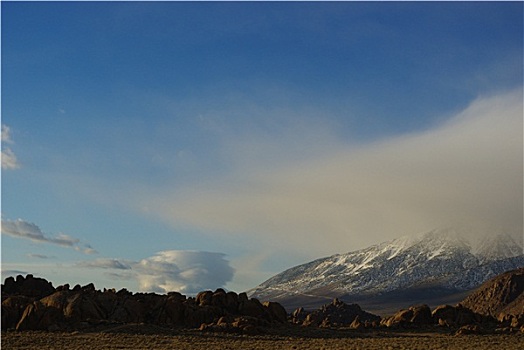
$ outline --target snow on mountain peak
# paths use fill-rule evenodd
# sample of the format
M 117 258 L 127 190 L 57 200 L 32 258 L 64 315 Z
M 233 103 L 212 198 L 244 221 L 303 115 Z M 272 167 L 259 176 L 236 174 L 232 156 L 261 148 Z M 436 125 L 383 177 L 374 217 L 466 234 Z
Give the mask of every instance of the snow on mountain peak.
M 476 255 L 479 259 L 488 261 L 514 257 L 519 255 L 524 254 L 522 247 L 515 239 L 505 232 L 492 235 L 487 235 L 482 239 L 477 242 L 477 244 L 472 246 L 472 253 Z
M 403 288 L 407 288 L 419 284 L 436 283 L 442 287 L 463 290 L 473 288 L 495 274 L 510 269 L 524 266 L 524 257 L 521 246 L 508 234 L 499 232 L 478 238 L 481 234 L 472 230 L 449 228 L 443 228 L 411 236 L 405 236 L 386 242 L 348 253 L 334 255 L 291 268 L 269 279 L 250 292 L 257 297 L 271 297 L 294 294 L 317 295 L 319 292 L 337 294 L 381 293 Z

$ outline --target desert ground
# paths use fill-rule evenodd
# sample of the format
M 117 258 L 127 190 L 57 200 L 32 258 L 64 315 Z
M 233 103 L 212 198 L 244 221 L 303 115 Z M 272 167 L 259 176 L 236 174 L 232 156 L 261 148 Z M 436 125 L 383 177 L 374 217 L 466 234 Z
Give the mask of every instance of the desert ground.
M 2 332 L 1 344 L 3 349 L 87 349 L 91 350 L 102 349 L 200 349 L 204 350 L 247 349 L 385 349 L 455 349 L 459 350 L 502 349 L 513 350 L 524 349 L 524 334 L 457 335 L 439 331 L 372 331 L 358 331 L 347 329 L 313 329 L 301 327 L 285 327 L 285 329 L 277 329 L 258 335 L 243 335 L 201 332 L 197 330 L 173 330 L 141 325 L 129 325 L 103 330 L 64 332 L 46 332 L 34 331 L 20 332 L 12 331 Z

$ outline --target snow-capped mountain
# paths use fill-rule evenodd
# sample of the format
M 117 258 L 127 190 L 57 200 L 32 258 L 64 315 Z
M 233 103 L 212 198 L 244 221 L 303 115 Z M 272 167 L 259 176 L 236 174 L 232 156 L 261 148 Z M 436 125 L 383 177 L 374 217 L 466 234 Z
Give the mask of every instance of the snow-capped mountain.
M 370 296 L 416 288 L 423 290 L 427 288 L 458 292 L 474 289 L 488 279 L 503 272 L 524 266 L 524 256 L 522 246 L 509 235 L 503 233 L 486 235 L 483 239 L 471 238 L 476 236 L 465 234 L 464 230 L 450 229 L 438 229 L 424 234 L 403 237 L 346 254 L 339 254 L 317 260 L 291 268 L 267 280 L 249 292 L 252 296 L 265 300 L 289 300 L 293 297 L 330 298 L 337 296 Z

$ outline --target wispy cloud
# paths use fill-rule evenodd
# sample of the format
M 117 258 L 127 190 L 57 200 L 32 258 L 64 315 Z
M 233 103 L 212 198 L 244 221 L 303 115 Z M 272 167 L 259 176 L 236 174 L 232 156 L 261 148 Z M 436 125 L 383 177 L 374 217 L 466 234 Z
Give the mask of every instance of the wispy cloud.
M 2 161 L 1 164 L 3 170 L 11 170 L 18 169 L 20 166 L 16 156 L 10 148 L 3 148 L 1 152 Z
M 132 273 L 122 273 L 108 272 L 104 272 L 104 275 L 111 279 L 112 280 L 124 281 L 128 281 L 134 279 L 135 277 L 136 276 Z
M 98 253 L 88 244 L 83 243 L 78 239 L 66 234 L 60 233 L 52 237 L 46 235 L 42 231 L 36 224 L 25 221 L 21 219 L 13 220 L 2 220 L 1 232 L 12 237 L 29 239 L 34 242 L 47 243 L 55 244 L 64 247 L 72 248 L 85 254 L 93 254 Z
M 13 142 L 11 135 L 11 129 L 7 125 L 3 124 L 1 126 L 1 142 L 5 143 L 12 144 Z
M 20 165 L 15 154 L 9 147 L 5 147 L 5 144 L 14 144 L 11 134 L 11 129 L 6 125 L 2 124 L 1 129 L 1 141 L 2 145 L 1 158 L 1 165 L 2 169 L 7 170 L 11 170 L 16 169 L 20 167 Z
M 98 254 L 98 250 L 97 252 L 90 244 L 85 243 L 80 246 L 75 246 L 74 249 L 85 254 L 91 255 L 94 254 Z
M 234 271 L 222 253 L 195 251 L 168 250 L 156 253 L 154 256 L 137 261 L 103 258 L 91 261 L 79 262 L 76 266 L 82 268 L 98 268 L 108 270 L 117 270 L 106 273 L 113 275 L 119 279 L 126 279 L 135 278 L 138 282 L 140 291 L 163 292 L 176 291 L 184 293 L 194 294 L 200 291 L 208 289 L 215 289 L 223 286 L 232 279 Z
M 77 263 L 77 266 L 82 267 L 89 268 L 93 268 L 112 269 L 127 270 L 131 269 L 131 265 L 133 262 L 126 261 L 122 260 L 106 258 L 100 258 L 90 261 L 85 261 Z
M 323 150 L 304 154 L 296 161 L 297 148 L 310 149 L 309 141 L 316 130 L 301 133 L 302 139 L 295 134 L 269 139 L 256 135 L 234 139 L 226 145 L 228 160 L 235 165 L 223 176 L 149 197 L 148 209 L 177 228 L 190 227 L 215 235 L 234 235 L 250 239 L 257 247 L 289 254 L 323 255 L 346 251 L 398 236 L 456 224 L 483 224 L 505 228 L 514 233 L 522 233 L 523 125 L 522 89 L 495 96 L 479 98 L 442 124 L 421 132 L 398 136 L 366 144 L 350 145 L 332 134 L 324 133 L 316 141 L 317 145 L 330 145 Z
M 49 259 L 54 258 L 54 257 L 42 254 L 38 254 L 30 253 L 32 254 L 28 254 L 26 255 L 30 258 L 43 259 Z

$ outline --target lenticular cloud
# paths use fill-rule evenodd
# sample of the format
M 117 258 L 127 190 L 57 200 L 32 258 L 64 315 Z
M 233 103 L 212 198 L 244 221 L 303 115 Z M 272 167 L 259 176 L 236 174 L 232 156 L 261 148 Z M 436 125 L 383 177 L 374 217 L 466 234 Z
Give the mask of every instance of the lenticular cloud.
M 61 233 L 51 237 L 43 233 L 39 226 L 33 223 L 25 221 L 21 219 L 15 220 L 1 220 L 1 233 L 17 238 L 21 238 L 28 239 L 34 242 L 55 244 L 64 247 L 72 248 L 85 254 L 95 254 L 98 252 L 90 246 L 92 245 L 81 243 L 80 239 Z
M 134 266 L 134 270 L 136 271 L 140 289 L 145 291 L 162 292 L 176 291 L 189 294 L 194 294 L 200 291 L 208 289 L 215 289 L 224 285 L 233 278 L 234 271 L 222 253 L 195 251 L 188 251 L 170 250 L 159 252 L 151 257 L 142 260 Z

